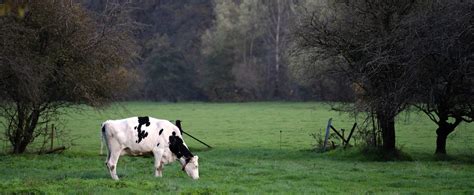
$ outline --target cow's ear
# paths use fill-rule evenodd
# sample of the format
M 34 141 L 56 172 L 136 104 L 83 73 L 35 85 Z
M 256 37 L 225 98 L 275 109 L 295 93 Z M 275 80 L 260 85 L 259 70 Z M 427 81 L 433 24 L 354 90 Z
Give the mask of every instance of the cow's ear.
M 197 155 L 193 157 L 195 158 L 194 159 L 197 161 L 199 158 Z

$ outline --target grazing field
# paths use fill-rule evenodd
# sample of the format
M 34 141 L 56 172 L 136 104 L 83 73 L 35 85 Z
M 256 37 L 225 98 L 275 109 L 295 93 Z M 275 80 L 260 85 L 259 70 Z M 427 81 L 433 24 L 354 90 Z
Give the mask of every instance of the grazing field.
M 41 155 L 29 154 L 14 156 L 4 154 L 0 156 L 0 192 L 39 192 L 88 193 L 185 193 L 291 193 L 295 194 L 332 193 L 408 193 L 416 192 L 427 193 L 474 193 L 474 124 L 463 124 L 449 137 L 447 150 L 450 156 L 442 160 L 437 160 L 433 155 L 435 147 L 435 126 L 423 115 L 415 113 L 402 114 L 397 122 L 397 145 L 414 160 L 385 162 L 369 161 L 355 148 L 319 153 L 310 150 L 315 142 L 309 133 L 316 133 L 325 127 L 328 118 L 332 117 L 334 127 L 350 129 L 355 119 L 330 110 L 328 106 L 322 103 L 297 103 L 275 102 L 247 103 L 164 103 L 132 102 L 119 104 L 113 107 L 97 112 L 87 108 L 79 113 L 72 112 L 64 118 L 65 123 L 75 136 L 79 136 L 74 146 L 60 154 Z M 116 168 L 121 181 L 112 181 L 104 165 L 105 156 L 99 155 L 100 143 L 100 124 L 107 119 L 114 119 L 145 115 L 171 120 L 182 119 L 183 129 L 214 147 L 210 150 L 185 135 L 185 141 L 200 158 L 200 179 L 195 181 L 186 176 L 177 163 L 165 166 L 162 178 L 154 178 L 153 173 L 153 157 L 121 157 Z

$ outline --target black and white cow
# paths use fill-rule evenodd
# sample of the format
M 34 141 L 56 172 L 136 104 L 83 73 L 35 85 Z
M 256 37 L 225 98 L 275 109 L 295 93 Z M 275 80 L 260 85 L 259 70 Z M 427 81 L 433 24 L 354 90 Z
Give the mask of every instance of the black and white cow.
M 118 159 L 122 155 L 127 154 L 135 156 L 152 153 L 155 159 L 154 168 L 156 177 L 161 177 L 164 164 L 171 163 L 178 159 L 182 166 L 182 170 L 186 172 L 192 179 L 199 179 L 198 162 L 198 156 L 194 156 L 189 150 L 184 142 L 179 128 L 167 120 L 156 119 L 151 117 L 132 117 L 130 118 L 115 120 L 108 120 L 102 123 L 102 135 L 108 149 L 108 156 L 105 163 L 113 179 L 117 180 L 119 179 L 116 173 Z

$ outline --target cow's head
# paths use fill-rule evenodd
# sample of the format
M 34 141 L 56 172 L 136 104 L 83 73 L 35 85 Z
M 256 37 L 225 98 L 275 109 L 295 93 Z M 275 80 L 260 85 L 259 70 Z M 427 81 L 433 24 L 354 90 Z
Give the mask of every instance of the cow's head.
M 199 179 L 199 173 L 198 166 L 199 168 L 198 160 L 198 156 L 194 156 L 188 159 L 180 159 L 182 166 L 182 170 L 186 172 L 191 178 L 195 179 Z

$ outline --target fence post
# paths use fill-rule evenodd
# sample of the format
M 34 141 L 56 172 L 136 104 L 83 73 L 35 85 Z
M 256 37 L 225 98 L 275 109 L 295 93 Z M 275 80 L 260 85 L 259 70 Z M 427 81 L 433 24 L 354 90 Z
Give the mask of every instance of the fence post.
M 54 134 L 54 124 L 52 124 L 51 129 L 51 143 L 50 150 L 53 150 Z
M 348 138 L 347 139 L 346 144 L 345 142 L 344 148 L 348 147 L 346 146 L 349 145 L 349 142 L 354 131 L 357 125 L 357 123 L 354 123 L 353 127 L 352 128 Z
M 329 132 L 331 125 L 332 119 L 331 117 L 328 121 L 327 128 L 326 127 L 326 132 L 323 148 L 323 153 L 326 149 L 327 143 L 329 136 Z

